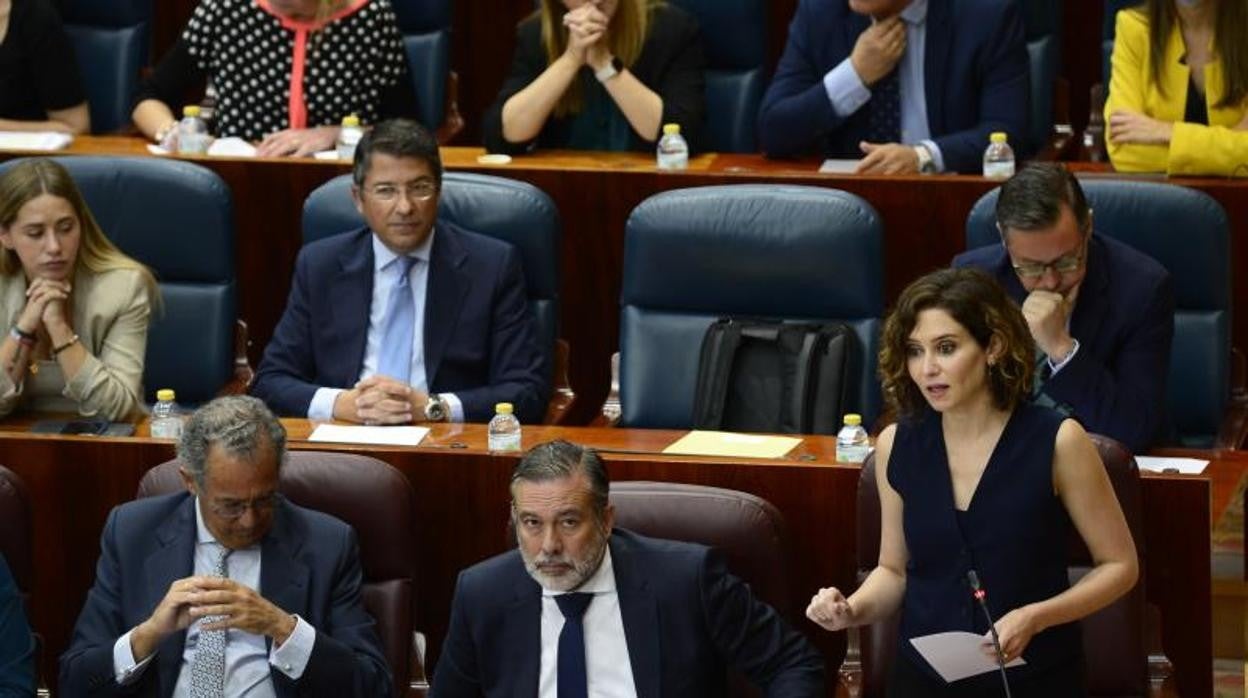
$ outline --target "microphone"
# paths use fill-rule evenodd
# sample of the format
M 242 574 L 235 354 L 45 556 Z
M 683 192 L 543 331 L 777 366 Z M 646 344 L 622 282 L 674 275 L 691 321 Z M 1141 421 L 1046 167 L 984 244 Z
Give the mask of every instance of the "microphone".
M 972 595 L 979 604 L 988 623 L 989 630 L 998 664 L 999 670 L 1003 684 L 1006 698 L 1012 698 L 1008 679 L 1006 674 L 1005 659 L 999 640 L 994 621 L 986 603 L 986 592 L 982 587 L 975 569 L 968 569 L 967 578 L 972 591 Z

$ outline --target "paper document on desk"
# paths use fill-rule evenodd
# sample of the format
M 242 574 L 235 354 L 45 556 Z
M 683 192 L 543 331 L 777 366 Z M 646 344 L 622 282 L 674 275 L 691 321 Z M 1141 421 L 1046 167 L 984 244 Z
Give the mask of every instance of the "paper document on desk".
M 778 458 L 783 456 L 802 442 L 800 438 L 712 431 L 691 431 L 685 436 L 665 448 L 664 454 L 762 458 Z
M 1168 471 L 1176 471 L 1182 474 L 1201 474 L 1210 461 L 1192 458 L 1168 457 L 1135 456 L 1139 470 L 1160 473 L 1164 473 Z
M 856 159 L 825 159 L 817 172 L 824 174 L 855 174 L 860 161 Z
M 32 132 L 0 131 L 0 150 L 22 150 L 49 151 L 62 149 L 69 145 L 73 139 L 72 135 L 58 132 Z
M 961 679 L 997 670 L 999 666 L 995 660 L 984 653 L 981 647 L 985 639 L 982 635 L 960 631 L 954 631 L 913 638 L 910 642 L 946 682 L 952 682 Z M 1020 657 L 1006 664 L 1007 667 L 1021 666 L 1027 663 Z
M 429 428 L 412 426 L 352 426 L 329 424 L 322 424 L 317 426 L 309 437 L 308 441 L 362 444 L 417 446 L 429 432 Z

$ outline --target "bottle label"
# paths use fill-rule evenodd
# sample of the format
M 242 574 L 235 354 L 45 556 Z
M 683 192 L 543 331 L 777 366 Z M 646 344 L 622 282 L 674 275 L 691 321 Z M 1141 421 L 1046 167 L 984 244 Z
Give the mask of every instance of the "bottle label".
M 488 434 L 488 449 L 491 451 L 521 451 L 521 433 L 518 431 L 514 433 L 492 434 Z

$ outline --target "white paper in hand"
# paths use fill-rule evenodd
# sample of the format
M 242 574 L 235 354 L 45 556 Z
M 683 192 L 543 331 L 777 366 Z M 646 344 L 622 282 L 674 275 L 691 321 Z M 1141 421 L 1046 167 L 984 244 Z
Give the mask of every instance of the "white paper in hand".
M 946 682 L 951 682 L 972 676 L 998 670 L 997 661 L 982 651 L 981 646 L 984 641 L 984 636 L 968 632 L 956 631 L 929 635 L 911 639 L 911 643 Z M 1007 667 L 1022 666 L 1025 662 L 1021 657 L 1007 663 Z

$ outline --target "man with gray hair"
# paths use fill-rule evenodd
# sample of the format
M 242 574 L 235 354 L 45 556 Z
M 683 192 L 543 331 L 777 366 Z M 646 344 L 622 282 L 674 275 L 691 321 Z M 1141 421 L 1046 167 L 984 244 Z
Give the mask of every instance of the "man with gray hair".
M 60 687 L 67 695 L 224 696 L 390 696 L 392 684 L 372 618 L 365 612 L 360 597 L 361 571 L 354 531 L 338 519 L 290 504 L 278 494 L 279 471 L 285 456 L 285 429 L 258 398 L 228 396 L 208 403 L 189 418 L 177 447 L 186 492 L 133 501 L 113 509 L 104 528 L 96 580 L 77 623 L 69 650 L 61 658 Z
M 734 666 L 773 696 L 823 696 L 823 660 L 810 644 L 727 570 L 719 554 L 701 545 L 647 538 L 614 526 L 614 510 L 608 499 L 609 482 L 603 463 L 594 451 L 562 440 L 534 447 L 516 466 L 511 481 L 511 515 L 519 548 L 476 565 L 460 573 L 453 602 L 450 628 L 434 679 L 432 698 L 529 695 L 545 698 L 583 698 L 587 696 L 726 696 L 726 666 Z

